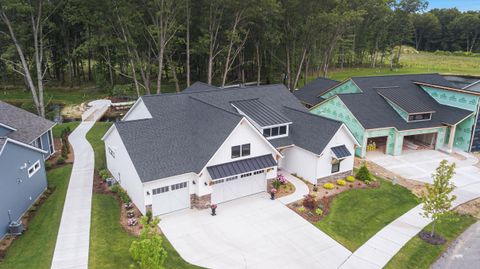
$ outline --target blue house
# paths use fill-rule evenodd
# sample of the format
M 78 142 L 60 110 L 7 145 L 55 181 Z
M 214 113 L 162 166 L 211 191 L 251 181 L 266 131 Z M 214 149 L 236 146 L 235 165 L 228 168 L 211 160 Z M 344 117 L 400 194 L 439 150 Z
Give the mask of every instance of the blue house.
M 53 140 L 52 129 L 55 123 L 4 102 L 0 101 L 0 239 L 4 237 L 8 231 L 8 227 L 11 221 L 18 221 L 39 197 L 47 187 L 47 181 L 44 162 L 55 152 Z

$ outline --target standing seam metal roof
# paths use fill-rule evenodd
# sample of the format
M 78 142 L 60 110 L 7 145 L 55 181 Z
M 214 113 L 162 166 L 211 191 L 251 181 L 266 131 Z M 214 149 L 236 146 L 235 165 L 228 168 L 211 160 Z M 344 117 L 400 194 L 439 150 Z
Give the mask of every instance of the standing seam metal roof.
M 290 120 L 272 108 L 266 105 L 257 98 L 257 99 L 244 100 L 231 102 L 233 106 L 237 108 L 262 127 L 288 123 L 292 121 Z
M 245 159 L 231 162 L 207 167 L 207 169 L 213 179 L 217 179 L 245 173 L 259 170 L 271 167 L 278 165 L 277 164 L 272 155 L 266 155 Z

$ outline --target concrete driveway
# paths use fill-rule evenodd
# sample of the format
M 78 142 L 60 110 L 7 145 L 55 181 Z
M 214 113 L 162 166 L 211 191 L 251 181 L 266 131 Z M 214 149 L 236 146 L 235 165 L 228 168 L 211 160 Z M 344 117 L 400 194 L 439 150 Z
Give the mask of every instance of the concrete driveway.
M 174 247 L 185 260 L 193 264 L 208 268 L 337 268 L 347 259 L 351 252 L 278 201 L 271 201 L 266 193 L 255 195 L 220 204 L 215 217 L 210 216 L 210 210 L 184 210 L 163 216 L 160 225 L 163 232 Z

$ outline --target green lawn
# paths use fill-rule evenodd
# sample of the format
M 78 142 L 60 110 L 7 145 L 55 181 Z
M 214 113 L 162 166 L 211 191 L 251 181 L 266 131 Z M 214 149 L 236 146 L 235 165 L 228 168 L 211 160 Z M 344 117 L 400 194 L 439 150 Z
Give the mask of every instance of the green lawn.
M 314 224 L 315 225 L 350 250 L 354 251 L 385 226 L 418 204 L 416 198 L 410 191 L 403 187 L 398 185 L 394 185 L 384 180 L 380 180 L 380 187 L 372 189 L 359 189 L 347 191 L 336 196 L 331 204 L 330 211 L 324 219 Z
M 390 269 L 406 269 L 421 268 L 428 269 L 434 261 L 447 249 L 449 243 L 450 243 L 465 230 L 471 225 L 476 222 L 476 219 L 468 215 L 459 215 L 457 214 L 449 218 L 444 218 L 441 222 L 436 225 L 435 232 L 441 235 L 448 240 L 447 244 L 440 246 L 436 246 L 426 243 L 417 236 L 411 239 L 390 261 L 385 268 Z M 430 224 L 426 230 L 430 230 L 431 226 Z
M 61 134 L 62 131 L 68 127 L 69 127 L 72 132 L 80 123 L 79 121 L 72 121 L 74 122 L 61 123 L 54 126 L 53 131 L 53 137 L 56 138 L 60 138 Z
M 36 215 L 32 220 L 29 225 L 28 231 L 18 238 L 8 250 L 6 260 L 0 264 L 0 269 L 12 269 L 10 268 L 20 269 L 25 268 L 49 269 L 50 267 L 59 227 L 65 198 L 72 167 L 70 164 L 47 172 L 49 186 L 56 186 L 55 190 L 40 208 Z
M 105 150 L 104 143 L 101 139 L 106 132 L 112 124 L 111 122 L 97 122 L 87 134 L 86 137 L 89 142 L 92 146 L 94 151 L 95 157 L 95 168 L 98 170 L 96 171 L 106 168 Z

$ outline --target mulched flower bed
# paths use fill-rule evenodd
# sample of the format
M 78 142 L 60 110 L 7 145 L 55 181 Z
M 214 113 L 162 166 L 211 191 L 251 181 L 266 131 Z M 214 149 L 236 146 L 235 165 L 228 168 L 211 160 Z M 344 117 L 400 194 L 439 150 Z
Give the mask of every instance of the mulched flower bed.
M 430 231 L 421 231 L 418 235 L 422 240 L 430 244 L 435 245 L 442 245 L 446 243 L 448 241 L 442 237 L 442 236 L 435 233 L 432 235 Z

